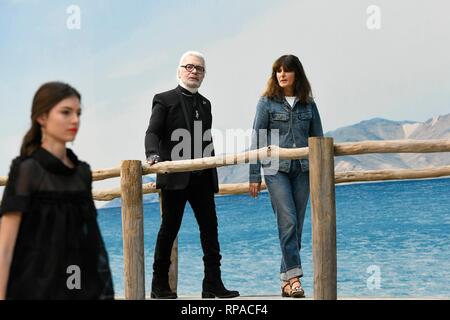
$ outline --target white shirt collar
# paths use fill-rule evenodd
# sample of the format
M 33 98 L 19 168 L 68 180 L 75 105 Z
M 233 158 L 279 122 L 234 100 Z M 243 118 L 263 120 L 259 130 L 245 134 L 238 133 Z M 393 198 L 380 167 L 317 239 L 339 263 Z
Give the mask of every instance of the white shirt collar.
M 293 107 L 297 101 L 297 97 L 295 96 L 285 96 L 286 101 L 288 102 L 291 108 L 293 108 Z

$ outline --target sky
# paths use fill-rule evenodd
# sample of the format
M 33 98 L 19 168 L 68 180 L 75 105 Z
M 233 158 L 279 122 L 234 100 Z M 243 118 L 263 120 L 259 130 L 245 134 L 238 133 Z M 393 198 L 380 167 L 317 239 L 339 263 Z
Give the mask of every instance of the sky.
M 0 176 L 7 176 L 11 159 L 18 155 L 22 138 L 30 124 L 31 99 L 41 83 L 56 80 L 68 82 L 81 92 L 83 112 L 80 133 L 71 148 L 94 169 L 119 166 L 121 160 L 144 160 L 144 137 L 151 111 L 151 100 L 156 93 L 174 88 L 177 84 L 175 75 L 180 56 L 187 50 L 198 50 L 206 56 L 206 77 L 199 91 L 212 102 L 213 128 L 223 135 L 215 141 L 217 154 L 243 150 L 243 143 L 234 145 L 235 139 L 226 139 L 225 129 L 240 133 L 251 128 L 257 102 L 270 75 L 272 63 L 282 54 L 296 54 L 302 62 L 311 85 L 325 132 L 376 117 L 397 120 L 423 121 L 450 112 L 450 2 L 443 0 L 385 0 L 381 1 L 349 0 L 336 1 L 314 0 L 185 0 L 181 1 L 123 0 L 0 0 Z M 69 10 L 74 5 L 79 15 Z M 98 185 L 110 186 L 118 181 Z

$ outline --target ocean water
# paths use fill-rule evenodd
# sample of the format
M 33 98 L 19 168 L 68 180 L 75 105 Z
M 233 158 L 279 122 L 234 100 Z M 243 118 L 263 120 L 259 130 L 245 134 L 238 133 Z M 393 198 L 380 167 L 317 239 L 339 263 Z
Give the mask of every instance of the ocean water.
M 435 179 L 342 185 L 336 186 L 337 236 L 337 275 L 338 297 L 450 297 L 450 179 Z M 241 295 L 279 295 L 280 290 L 278 277 L 280 260 L 280 252 L 275 217 L 272 210 L 268 193 L 263 192 L 257 200 L 245 195 L 222 196 L 216 198 L 222 261 L 222 274 L 226 286 L 240 291 Z M 180 296 L 200 296 L 203 273 L 202 253 L 197 225 L 191 209 L 187 204 L 179 238 L 179 273 L 178 292 Z M 120 208 L 99 209 L 98 221 L 108 250 L 116 295 L 124 297 L 121 216 Z M 154 247 L 160 221 L 159 203 L 144 204 L 145 278 L 146 293 L 150 294 Z M 307 296 L 313 296 L 313 268 L 312 264 L 310 207 L 308 206 L 302 240 L 301 258 L 304 271 L 303 283 Z

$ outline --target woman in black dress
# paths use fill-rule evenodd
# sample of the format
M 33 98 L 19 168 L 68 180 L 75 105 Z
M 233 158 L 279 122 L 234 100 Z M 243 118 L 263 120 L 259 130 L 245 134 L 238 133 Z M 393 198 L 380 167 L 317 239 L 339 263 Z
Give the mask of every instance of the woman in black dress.
M 96 219 L 97 214 L 91 193 L 92 179 L 89 165 L 79 160 L 71 150 L 66 148 L 66 143 L 74 140 L 80 124 L 80 94 L 69 85 L 58 82 L 50 82 L 41 86 L 34 96 L 31 116 L 32 126 L 24 138 L 19 157 L 13 160 L 0 209 L 0 299 L 114 299 L 112 279 L 107 254 Z

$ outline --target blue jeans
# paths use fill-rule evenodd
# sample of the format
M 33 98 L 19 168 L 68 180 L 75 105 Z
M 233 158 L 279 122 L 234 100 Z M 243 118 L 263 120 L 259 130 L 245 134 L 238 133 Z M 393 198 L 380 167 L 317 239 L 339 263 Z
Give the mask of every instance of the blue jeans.
M 303 277 L 300 255 L 302 231 L 309 194 L 309 171 L 303 172 L 299 160 L 292 160 L 291 166 L 288 173 L 278 172 L 274 175 L 265 175 L 265 181 L 269 192 L 272 205 L 277 221 L 280 244 L 282 256 L 280 272 L 280 279 L 286 281 L 293 277 Z

